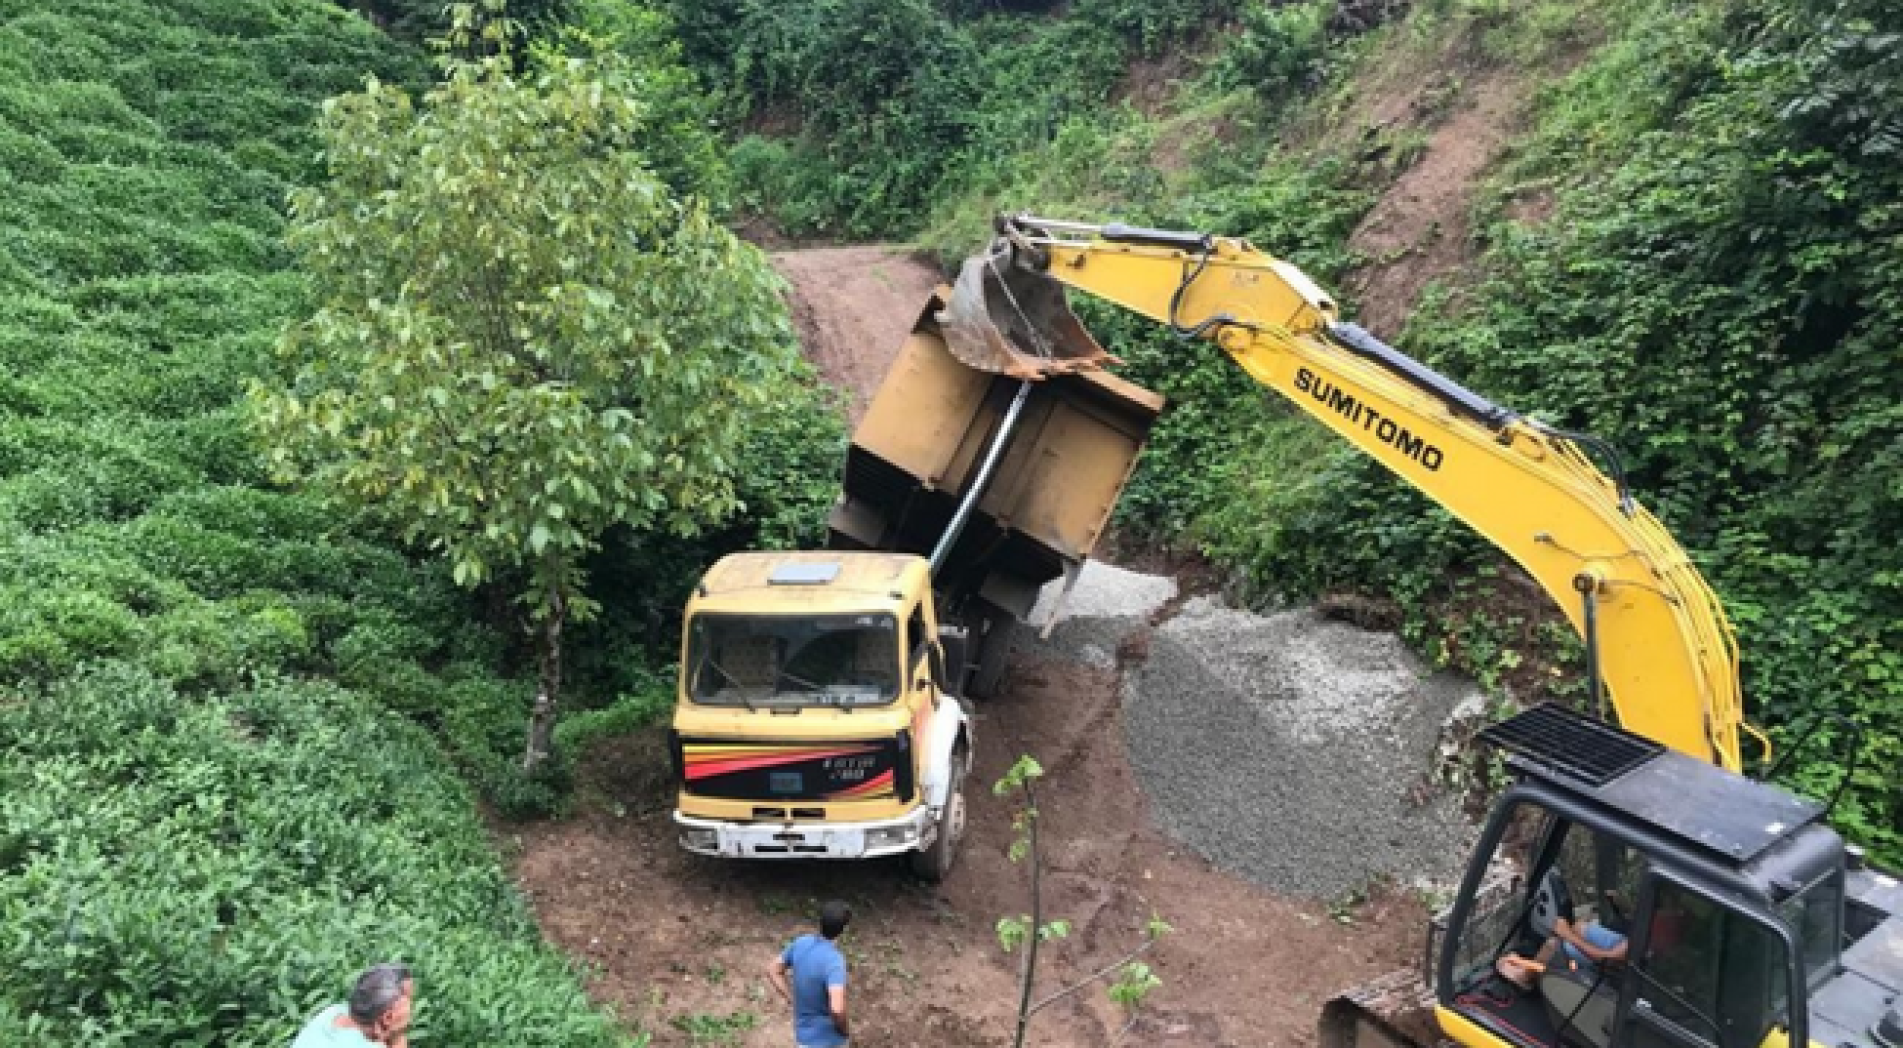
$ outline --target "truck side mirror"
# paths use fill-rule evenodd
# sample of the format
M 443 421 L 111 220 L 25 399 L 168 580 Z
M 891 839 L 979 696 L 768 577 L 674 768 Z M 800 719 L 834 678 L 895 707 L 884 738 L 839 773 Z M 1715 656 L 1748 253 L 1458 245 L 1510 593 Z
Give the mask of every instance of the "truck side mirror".
M 955 698 L 963 698 L 964 684 L 967 674 L 967 635 L 964 629 L 950 626 L 940 626 L 936 641 L 928 645 L 928 657 L 933 677 L 940 691 Z

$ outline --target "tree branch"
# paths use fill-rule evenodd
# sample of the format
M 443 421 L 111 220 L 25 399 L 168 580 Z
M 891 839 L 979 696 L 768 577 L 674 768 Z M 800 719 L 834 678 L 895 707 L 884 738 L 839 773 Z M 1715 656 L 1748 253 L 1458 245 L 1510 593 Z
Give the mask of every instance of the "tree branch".
M 1029 1014 L 1034 1014 L 1046 1006 L 1074 993 L 1098 981 L 1118 968 L 1139 956 L 1155 945 L 1158 939 L 1149 938 L 1117 960 L 1082 980 L 1051 995 L 1037 1002 L 1030 1007 Z

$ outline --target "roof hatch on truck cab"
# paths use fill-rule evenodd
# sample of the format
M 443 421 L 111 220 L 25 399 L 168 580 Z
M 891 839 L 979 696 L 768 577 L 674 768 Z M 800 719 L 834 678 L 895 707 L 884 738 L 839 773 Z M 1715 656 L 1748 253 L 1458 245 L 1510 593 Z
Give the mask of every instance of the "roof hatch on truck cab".
M 840 565 L 836 562 L 790 562 L 776 565 L 768 576 L 768 585 L 826 585 L 837 579 L 840 573 Z

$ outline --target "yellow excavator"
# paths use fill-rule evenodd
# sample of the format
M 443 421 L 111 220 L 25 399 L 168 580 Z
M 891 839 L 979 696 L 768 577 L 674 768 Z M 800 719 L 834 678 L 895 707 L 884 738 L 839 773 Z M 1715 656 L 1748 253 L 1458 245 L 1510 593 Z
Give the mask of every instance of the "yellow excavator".
M 1305 273 L 1235 237 L 1013 216 L 999 219 L 991 247 L 965 263 L 939 321 L 950 351 L 968 366 L 1031 384 L 1112 362 L 1069 312 L 1065 289 L 1077 289 L 1152 318 L 1188 338 L 1212 342 L 1251 375 L 1448 509 L 1510 556 L 1552 597 L 1585 640 L 1591 702 L 1610 704 L 1611 719 L 1544 704 L 1488 728 L 1481 738 L 1504 749 L 1515 780 L 1494 803 L 1451 908 L 1435 919 L 1421 972 L 1399 972 L 1329 1002 L 1319 1032 L 1326 1047 L 1439 1045 L 1614 1048 L 1903 1048 L 1903 887 L 1827 826 L 1828 807 L 1743 775 L 1743 738 L 1752 737 L 1768 762 L 1770 743 L 1743 719 L 1735 639 L 1719 601 L 1673 536 L 1631 496 L 1611 449 L 1590 436 L 1563 431 L 1493 403 L 1339 317 L 1337 306 Z

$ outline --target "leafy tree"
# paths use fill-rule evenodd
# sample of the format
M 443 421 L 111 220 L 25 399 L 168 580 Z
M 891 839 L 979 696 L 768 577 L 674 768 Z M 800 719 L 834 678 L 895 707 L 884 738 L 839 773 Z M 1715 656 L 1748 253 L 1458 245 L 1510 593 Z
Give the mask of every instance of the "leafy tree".
M 795 360 L 790 331 L 766 260 L 711 220 L 703 204 L 677 198 L 644 160 L 646 117 L 638 67 L 614 52 L 583 58 L 548 55 L 518 75 L 506 55 L 456 62 L 417 107 L 405 93 L 377 83 L 327 104 L 322 122 L 330 182 L 295 194 L 290 242 L 311 274 L 315 309 L 279 343 L 283 385 L 253 390 L 257 417 L 279 476 L 308 478 L 384 516 L 410 540 L 444 552 L 464 587 L 499 578 L 519 584 L 539 641 L 541 676 L 523 764 L 532 773 L 548 753 L 561 681 L 562 627 L 596 610 L 583 590 L 582 560 L 612 524 L 691 535 L 735 510 L 734 464 L 748 410 L 764 403 Z
M 702 87 L 699 77 L 685 64 L 677 23 L 664 11 L 611 0 L 569 0 L 569 20 L 543 44 L 545 61 L 560 55 L 587 58 L 610 53 L 620 55 L 637 68 L 642 101 L 642 151 L 653 171 L 677 193 L 705 199 L 716 213 L 724 212 L 729 192 L 725 146 L 716 132 L 719 98 Z

